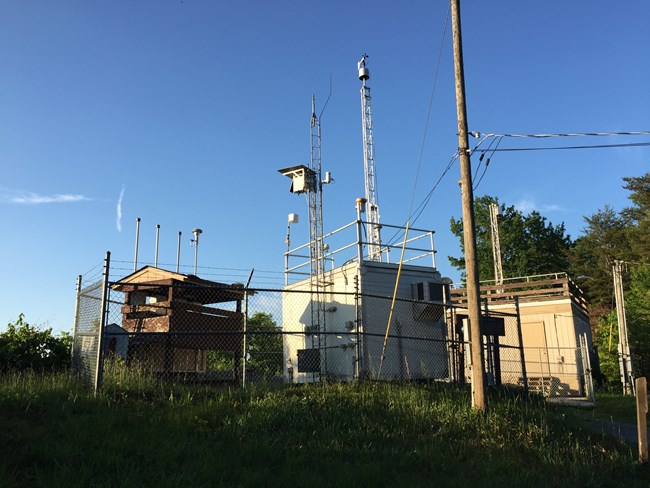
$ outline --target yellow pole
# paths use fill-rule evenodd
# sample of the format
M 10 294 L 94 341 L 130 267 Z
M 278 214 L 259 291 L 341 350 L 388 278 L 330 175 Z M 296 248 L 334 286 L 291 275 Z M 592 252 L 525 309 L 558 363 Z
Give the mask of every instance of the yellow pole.
M 402 267 L 405 250 L 408 234 L 410 223 L 409 219 L 405 228 L 405 232 L 398 269 L 391 305 L 390 311 L 383 344 L 381 359 L 380 358 L 379 376 L 381 375 L 381 371 L 385 354 L 390 327 L 392 320 L 398 287 L 401 274 Z

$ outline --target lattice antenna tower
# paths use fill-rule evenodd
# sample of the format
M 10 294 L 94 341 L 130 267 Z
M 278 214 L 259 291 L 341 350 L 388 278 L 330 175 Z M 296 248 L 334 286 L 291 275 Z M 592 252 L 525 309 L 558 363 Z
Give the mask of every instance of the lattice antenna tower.
M 495 203 L 490 203 L 490 215 L 491 233 L 494 267 L 495 285 L 502 285 L 503 283 L 502 256 L 500 247 L 499 228 L 498 224 L 499 206 Z
M 312 283 L 319 284 L 323 279 L 325 269 L 324 260 L 323 227 L 322 196 L 322 189 L 323 181 L 321 177 L 321 127 L 319 118 L 316 113 L 315 104 L 315 98 L 312 94 L 312 113 L 310 125 L 310 137 L 311 143 L 310 164 L 310 168 L 315 176 L 315 180 L 313 186 L 313 190 L 307 192 L 309 208 L 310 232 L 310 255 Z M 329 183 L 329 176 L 325 182 Z
M 329 183 L 329 175 L 324 182 L 321 177 L 321 127 L 319 118 L 316 112 L 314 95 L 312 95 L 312 114 L 310 124 L 310 135 L 311 147 L 309 168 L 314 176 L 312 188 L 307 194 L 309 208 L 310 242 L 310 253 L 311 325 L 319 335 L 318 347 L 322 348 L 326 347 L 326 334 L 320 334 L 326 332 L 326 320 L 324 286 L 325 261 L 324 256 L 322 198 L 323 183 Z
M 368 55 L 364 54 L 358 63 L 358 68 L 359 78 L 362 83 L 361 90 L 362 124 L 364 152 L 364 166 L 365 188 L 367 204 L 367 221 L 369 226 L 368 233 L 368 259 L 374 261 L 382 261 L 380 230 L 380 221 L 379 208 L 377 200 L 377 194 L 375 170 L 374 144 L 373 133 L 371 100 L 370 87 L 366 84 L 370 77 L 368 68 L 366 66 Z

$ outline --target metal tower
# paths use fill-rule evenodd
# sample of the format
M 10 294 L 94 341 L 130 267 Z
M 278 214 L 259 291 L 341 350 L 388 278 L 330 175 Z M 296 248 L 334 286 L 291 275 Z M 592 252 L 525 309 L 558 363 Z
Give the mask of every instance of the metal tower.
M 364 143 L 364 165 L 365 187 L 367 206 L 367 220 L 369 225 L 368 234 L 368 258 L 373 261 L 382 261 L 381 247 L 379 206 L 377 202 L 375 169 L 374 148 L 370 87 L 366 86 L 369 78 L 369 71 L 366 66 L 367 54 L 364 54 L 358 63 L 358 68 L 359 78 L 362 82 L 361 93 L 362 115 L 363 145 Z
M 310 125 L 311 150 L 309 168 L 315 175 L 313 189 L 307 192 L 309 206 L 310 244 L 311 307 L 311 325 L 319 335 L 319 347 L 325 348 L 327 335 L 319 332 L 326 332 L 325 302 L 324 289 L 324 278 L 325 268 L 323 234 L 322 191 L 323 180 L 321 178 L 321 130 L 320 121 L 315 109 L 315 98 L 312 94 L 312 113 Z M 329 184 L 329 175 L 324 182 Z M 325 363 L 325 372 L 328 367 Z
M 494 267 L 495 285 L 503 285 L 502 257 L 500 247 L 499 229 L 498 224 L 499 206 L 495 203 L 490 203 L 490 216 L 491 232 Z
M 321 130 L 320 121 L 315 111 L 315 98 L 312 94 L 312 113 L 310 125 L 311 149 L 309 169 L 315 174 L 314 189 L 307 192 L 309 203 L 310 237 L 310 254 L 312 283 L 318 284 L 322 281 L 325 269 L 324 262 L 323 233 L 322 194 L 322 189 L 323 181 L 321 178 Z
M 309 233 L 310 283 L 311 299 L 310 303 L 311 321 L 306 331 L 311 335 L 311 348 L 326 348 L 326 330 L 325 317 L 326 313 L 325 288 L 328 284 L 325 280 L 325 247 L 323 239 L 322 189 L 324 184 L 328 184 L 333 181 L 329 172 L 325 172 L 325 178 L 321 179 L 321 129 L 319 117 L 316 113 L 314 96 L 312 96 L 312 112 L 310 124 L 310 141 L 311 149 L 309 166 L 300 165 L 282 169 L 278 171 L 292 180 L 290 191 L 297 194 L 306 193 L 309 209 Z M 327 371 L 327 359 L 325 354 L 324 372 Z M 289 246 L 289 234 L 287 234 L 287 246 Z M 290 215 L 289 224 L 293 221 Z
M 625 263 L 615 259 L 613 267 L 613 276 L 615 297 L 617 313 L 617 319 L 619 330 L 619 342 L 618 347 L 620 374 L 624 395 L 634 395 L 634 381 L 632 360 L 630 352 L 627 327 L 622 276 Z

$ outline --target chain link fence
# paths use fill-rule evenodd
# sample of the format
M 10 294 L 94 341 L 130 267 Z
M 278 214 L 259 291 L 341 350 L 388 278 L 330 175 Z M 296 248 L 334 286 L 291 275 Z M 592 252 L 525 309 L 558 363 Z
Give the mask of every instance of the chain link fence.
M 75 322 L 73 334 L 72 357 L 72 368 L 77 374 L 82 382 L 93 387 L 97 381 L 97 371 L 99 360 L 100 327 L 102 304 L 102 281 L 100 280 L 81 289 L 78 288 Z
M 106 280 L 105 303 L 102 303 L 102 280 L 79 290 L 72 365 L 84 382 L 98 389 L 102 382 L 124 383 L 130 381 L 195 383 L 199 384 L 302 383 L 361 380 L 471 382 L 471 364 L 466 308 L 440 301 L 411 300 L 361 293 L 337 293 L 248 288 L 243 285 L 226 285 L 196 277 L 146 267 L 118 281 Z M 485 310 L 481 323 L 485 363 L 488 385 L 507 385 L 533 390 L 549 396 L 583 396 L 588 380 L 581 348 L 552 351 L 522 347 L 521 326 L 518 315 Z

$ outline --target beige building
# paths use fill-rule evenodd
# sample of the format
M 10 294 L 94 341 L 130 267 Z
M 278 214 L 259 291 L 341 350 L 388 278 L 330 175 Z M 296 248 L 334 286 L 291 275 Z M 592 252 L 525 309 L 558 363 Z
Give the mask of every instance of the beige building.
M 505 358 L 501 353 L 500 372 L 504 382 L 523 383 L 524 374 L 531 390 L 536 390 L 551 396 L 580 396 L 588 394 L 591 386 L 589 351 L 593 349 L 588 310 L 582 292 L 564 272 L 551 275 L 509 279 L 501 285 L 481 285 L 481 297 L 483 306 L 488 312 L 514 314 L 519 312 L 521 324 L 521 337 L 524 351 L 525 371 L 521 367 L 521 361 Z M 498 338 L 498 343 L 503 346 L 519 344 L 516 328 L 506 328 L 504 335 Z M 455 304 L 466 304 L 466 289 L 453 289 L 452 294 Z

